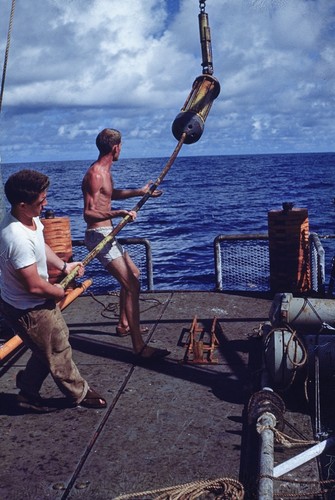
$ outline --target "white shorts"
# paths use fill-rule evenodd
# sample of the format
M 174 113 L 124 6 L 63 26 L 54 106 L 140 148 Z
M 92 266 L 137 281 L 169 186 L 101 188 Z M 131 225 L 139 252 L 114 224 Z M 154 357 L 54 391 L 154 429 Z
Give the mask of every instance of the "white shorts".
M 115 239 L 106 244 L 99 253 L 98 253 L 96 257 L 102 264 L 105 267 L 112 261 L 124 255 L 124 250 L 121 244 Z M 101 227 L 85 230 L 85 244 L 89 251 L 91 251 L 108 235 L 113 231 L 113 227 L 110 226 L 106 227 Z

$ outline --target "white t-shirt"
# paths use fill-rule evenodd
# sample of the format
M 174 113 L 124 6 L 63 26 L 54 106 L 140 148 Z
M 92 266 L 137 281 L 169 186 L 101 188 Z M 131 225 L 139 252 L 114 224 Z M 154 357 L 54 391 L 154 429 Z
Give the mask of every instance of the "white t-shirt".
M 43 225 L 38 217 L 34 218 L 36 226 L 36 230 L 29 229 L 9 213 L 7 213 L 0 225 L 0 266 L 1 274 L 0 278 L 1 296 L 4 301 L 16 308 L 23 309 L 31 308 L 44 303 L 46 299 L 32 294 L 27 291 L 19 279 L 17 270 L 36 263 L 38 272 L 41 278 L 48 280 L 48 275 L 45 248 L 45 244 L 43 234 Z

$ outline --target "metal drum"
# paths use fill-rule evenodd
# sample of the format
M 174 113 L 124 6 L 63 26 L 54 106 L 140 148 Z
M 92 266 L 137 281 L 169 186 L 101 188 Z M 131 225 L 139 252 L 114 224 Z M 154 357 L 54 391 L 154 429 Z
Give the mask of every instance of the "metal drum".
M 335 327 L 335 303 L 334 299 L 294 297 L 292 293 L 282 293 L 275 295 L 269 314 L 271 323 L 277 327 L 288 325 L 302 333 L 312 333 L 317 334 L 327 329 L 331 332 L 333 327 Z
M 297 371 L 305 365 L 307 358 L 303 344 L 295 332 L 287 328 L 274 328 L 266 323 L 263 327 L 262 335 L 264 354 L 264 362 L 267 373 L 275 387 L 283 390 L 287 388 L 293 381 Z

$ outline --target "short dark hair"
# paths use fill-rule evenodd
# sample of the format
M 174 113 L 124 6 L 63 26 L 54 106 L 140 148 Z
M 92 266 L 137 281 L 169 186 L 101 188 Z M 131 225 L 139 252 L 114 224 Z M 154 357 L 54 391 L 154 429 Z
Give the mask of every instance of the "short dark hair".
M 121 134 L 118 130 L 114 129 L 105 128 L 97 135 L 96 140 L 96 145 L 100 153 L 104 155 L 110 153 L 112 150 L 113 146 L 121 144 Z
M 22 202 L 30 204 L 37 200 L 40 194 L 48 189 L 50 182 L 49 178 L 42 173 L 33 170 L 25 169 L 11 175 L 6 182 L 4 187 L 6 196 L 9 202 L 13 206 Z

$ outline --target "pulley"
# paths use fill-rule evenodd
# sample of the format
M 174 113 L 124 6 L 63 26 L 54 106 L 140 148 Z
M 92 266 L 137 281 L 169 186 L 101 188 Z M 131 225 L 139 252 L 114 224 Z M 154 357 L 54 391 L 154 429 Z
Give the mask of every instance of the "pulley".
M 198 16 L 202 59 L 203 74 L 195 79 L 193 83 L 192 89 L 184 105 L 172 124 L 172 131 L 175 138 L 179 141 L 182 135 L 186 133 L 185 144 L 191 144 L 197 142 L 200 138 L 204 129 L 204 124 L 214 100 L 220 94 L 220 85 L 217 79 L 212 76 L 213 72 L 211 41 L 210 30 L 208 20 L 208 16 L 205 10 L 205 1 L 200 0 L 199 4 L 200 12 Z
M 255 393 L 250 397 L 248 405 L 248 423 L 251 424 L 255 423 L 259 417 L 268 412 L 274 415 L 276 419 L 276 427 L 281 430 L 284 428 L 284 414 L 286 410 L 285 405 L 281 397 L 270 388 L 263 388 L 263 389 Z
M 204 129 L 204 124 L 214 100 L 220 94 L 220 85 L 217 79 L 210 75 L 201 75 L 195 79 L 191 92 L 180 112 L 175 119 L 172 125 L 172 130 L 174 137 L 179 141 L 183 133 L 186 133 L 185 144 L 191 144 L 197 142 L 200 138 Z

